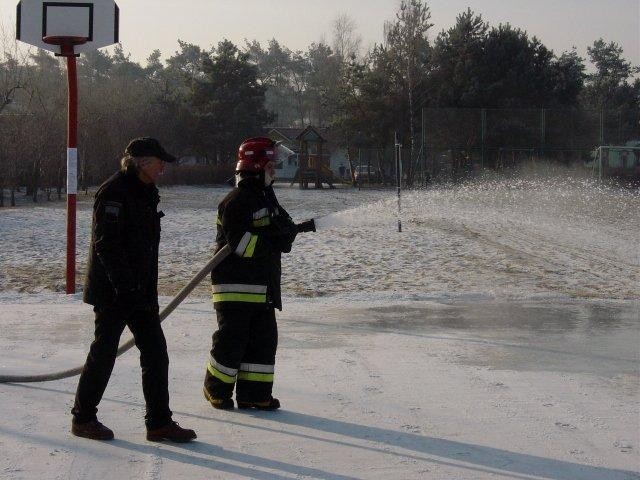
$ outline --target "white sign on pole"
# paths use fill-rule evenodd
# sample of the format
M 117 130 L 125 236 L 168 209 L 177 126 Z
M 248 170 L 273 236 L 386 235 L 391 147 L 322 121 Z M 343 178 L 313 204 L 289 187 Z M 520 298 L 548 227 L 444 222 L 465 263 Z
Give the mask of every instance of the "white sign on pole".
M 16 38 L 21 41 L 55 53 L 61 53 L 61 46 L 44 43 L 43 38 L 48 36 L 63 37 L 83 37 L 88 39 L 86 44 L 74 46 L 74 53 L 80 53 L 94 50 L 111 45 L 119 41 L 119 10 L 117 4 L 112 0 L 67 0 L 63 2 L 38 0 L 20 0 L 17 6 L 17 19 Z
M 77 161 L 78 157 L 77 148 L 67 148 L 67 194 L 77 194 Z

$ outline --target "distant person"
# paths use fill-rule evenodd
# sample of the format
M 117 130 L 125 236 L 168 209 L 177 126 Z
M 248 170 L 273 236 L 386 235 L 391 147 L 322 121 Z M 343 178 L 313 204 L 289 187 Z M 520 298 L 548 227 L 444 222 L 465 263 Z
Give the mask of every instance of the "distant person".
M 204 396 L 215 409 L 234 409 L 233 395 L 234 385 L 237 407 L 245 409 L 274 410 L 280 408 L 280 401 L 272 396 L 275 359 L 278 340 L 275 309 L 282 310 L 281 293 L 281 254 L 290 252 L 297 233 L 316 230 L 312 219 L 297 226 L 279 203 L 272 187 L 276 175 L 275 165 L 290 151 L 265 136 L 245 140 L 239 147 L 236 175 L 237 186 L 218 204 L 216 250 L 228 245 L 232 252 L 212 272 L 212 287 L 218 327 L 212 338 L 212 347 L 204 381 Z
M 156 210 L 160 199 L 155 183 L 164 170 L 165 162 L 175 162 L 175 157 L 166 152 L 155 138 L 136 138 L 130 142 L 121 161 L 121 169 L 100 186 L 95 197 L 89 257 L 83 300 L 95 308 L 95 336 L 79 380 L 73 408 L 72 433 L 76 436 L 99 440 L 110 440 L 115 436 L 112 431 L 97 420 L 97 407 L 103 395 L 113 368 L 120 338 L 126 325 L 131 330 L 140 353 L 143 392 L 146 404 L 145 422 L 148 440 L 186 442 L 196 438 L 194 430 L 181 428 L 172 418 L 172 413 L 169 407 L 167 346 L 160 322 L 157 287 L 158 275 L 158 249 L 160 237 L 160 221 L 164 214 Z
M 383 166 L 380 166 L 379 170 L 380 180 L 384 187 L 385 186 L 387 185 L 387 180 L 386 173 Z
M 341 179 L 344 179 L 346 171 L 346 170 L 345 166 L 341 163 L 338 170 Z

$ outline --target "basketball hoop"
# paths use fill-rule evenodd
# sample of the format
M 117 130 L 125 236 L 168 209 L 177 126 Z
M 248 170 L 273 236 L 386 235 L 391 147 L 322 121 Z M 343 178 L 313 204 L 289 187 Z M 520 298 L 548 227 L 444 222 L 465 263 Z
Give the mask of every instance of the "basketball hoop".
M 78 97 L 76 57 L 80 54 L 118 43 L 119 31 L 119 9 L 114 0 L 65 0 L 61 1 L 41 0 L 19 0 L 16 7 L 16 39 L 59 56 L 66 57 L 68 84 L 67 169 L 67 241 L 66 264 L 66 294 L 75 293 L 77 170 L 78 159 L 77 144 Z
M 86 43 L 89 39 L 88 37 L 72 36 L 46 36 L 42 38 L 43 42 L 47 44 L 52 45 L 60 46 L 61 53 L 59 54 L 56 53 L 56 56 L 77 56 L 74 51 L 74 46 L 78 45 L 82 45 Z

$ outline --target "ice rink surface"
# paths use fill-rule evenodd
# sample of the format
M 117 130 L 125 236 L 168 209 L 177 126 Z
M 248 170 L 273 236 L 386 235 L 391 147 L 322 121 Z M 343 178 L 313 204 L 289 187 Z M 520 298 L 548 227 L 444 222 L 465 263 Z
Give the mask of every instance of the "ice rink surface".
M 379 479 L 640 479 L 640 214 L 640 194 L 585 181 L 550 178 L 532 178 L 403 192 L 403 233 L 396 229 L 395 192 L 388 190 L 303 190 L 279 184 L 276 193 L 295 220 L 318 217 L 319 232 L 300 236 L 284 263 L 285 309 L 279 316 L 280 341 L 277 360 L 275 391 L 284 408 L 276 413 L 219 412 L 202 399 L 201 388 L 214 322 L 206 281 L 164 324 L 171 358 L 170 388 L 176 420 L 198 431 L 198 442 L 188 445 L 157 445 L 144 441 L 144 405 L 135 350 L 119 358 L 100 410 L 100 418 L 116 432 L 115 442 L 98 443 L 69 436 L 70 410 L 77 378 L 40 384 L 0 385 L 0 477 L 10 479 L 62 478 Z M 61 294 L 64 257 L 64 208 L 60 203 L 0 210 L 0 328 L 0 373 L 42 373 L 82 364 L 92 335 L 92 311 L 75 296 Z M 161 249 L 161 293 L 165 304 L 211 256 L 215 207 L 227 188 L 169 187 L 161 189 L 164 218 Z M 86 256 L 91 202 L 87 197 L 79 202 L 79 280 Z

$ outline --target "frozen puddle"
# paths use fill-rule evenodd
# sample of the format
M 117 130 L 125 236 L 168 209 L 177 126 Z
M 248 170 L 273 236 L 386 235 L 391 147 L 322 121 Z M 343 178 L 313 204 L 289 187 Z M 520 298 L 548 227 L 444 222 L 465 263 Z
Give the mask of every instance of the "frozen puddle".
M 640 325 L 637 304 L 633 302 L 582 302 L 554 300 L 510 302 L 478 299 L 440 302 L 410 301 L 374 306 L 354 302 L 344 308 L 328 307 L 321 301 L 315 302 L 311 310 L 319 309 L 325 322 L 334 319 L 334 326 L 339 329 L 401 334 L 429 338 L 455 338 L 469 350 L 462 361 L 472 365 L 481 365 L 496 369 L 539 370 L 592 373 L 608 376 L 638 374 L 640 370 Z

